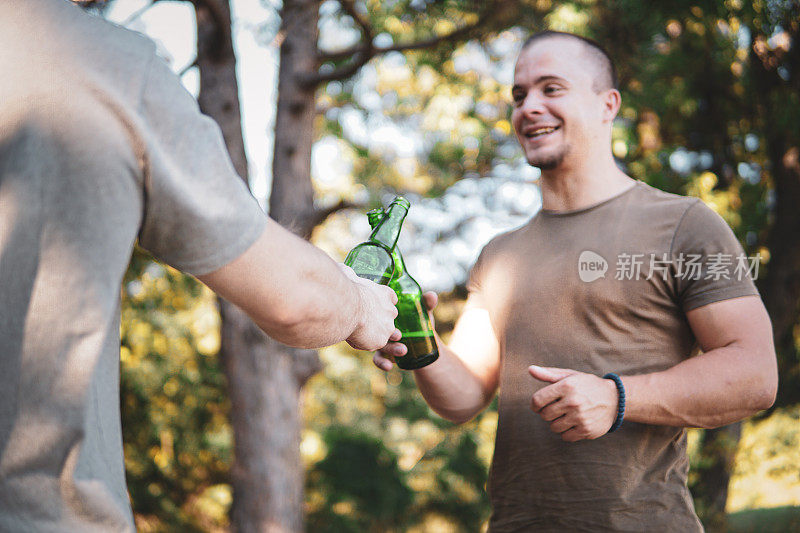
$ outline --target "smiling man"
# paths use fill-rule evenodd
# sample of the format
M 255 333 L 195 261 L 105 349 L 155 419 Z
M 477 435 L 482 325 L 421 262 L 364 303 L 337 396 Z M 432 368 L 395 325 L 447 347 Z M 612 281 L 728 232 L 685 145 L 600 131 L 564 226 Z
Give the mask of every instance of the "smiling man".
M 514 75 L 512 123 L 529 164 L 540 168 L 543 208 L 525 226 L 499 236 L 486 245 L 470 275 L 468 300 L 448 346 L 438 339 L 440 359 L 414 374 L 427 403 L 443 417 L 461 424 L 487 406 L 499 388 L 499 421 L 489 487 L 493 510 L 491 532 L 568 531 L 701 531 L 687 486 L 686 427 L 716 427 L 744 418 L 773 404 L 778 377 L 769 320 L 752 279 L 751 264 L 725 222 L 698 199 L 667 194 L 628 177 L 617 167 L 611 152 L 611 126 L 621 104 L 613 63 L 599 44 L 571 34 L 546 31 L 527 40 L 519 56 Z M 402 344 L 391 343 L 375 356 L 376 366 L 389 370 L 392 358 L 405 354 Z M 436 294 L 426 294 L 430 308 L 436 304 Z

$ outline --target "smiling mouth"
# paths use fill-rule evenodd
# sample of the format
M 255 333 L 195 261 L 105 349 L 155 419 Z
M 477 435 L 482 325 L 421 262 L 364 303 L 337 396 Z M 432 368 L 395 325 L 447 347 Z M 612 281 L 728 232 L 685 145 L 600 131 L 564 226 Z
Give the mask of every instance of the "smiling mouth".
M 529 139 L 537 138 L 554 132 L 561 128 L 559 126 L 546 126 L 528 130 L 524 134 L 524 136 Z

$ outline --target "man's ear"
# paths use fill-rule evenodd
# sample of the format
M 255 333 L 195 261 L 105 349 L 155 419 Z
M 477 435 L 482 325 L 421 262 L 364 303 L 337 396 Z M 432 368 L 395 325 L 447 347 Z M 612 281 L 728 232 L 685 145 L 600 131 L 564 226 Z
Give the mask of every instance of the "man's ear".
M 610 122 L 614 120 L 618 113 L 621 105 L 621 93 L 616 89 L 611 88 L 603 93 L 603 109 L 602 114 L 603 122 Z

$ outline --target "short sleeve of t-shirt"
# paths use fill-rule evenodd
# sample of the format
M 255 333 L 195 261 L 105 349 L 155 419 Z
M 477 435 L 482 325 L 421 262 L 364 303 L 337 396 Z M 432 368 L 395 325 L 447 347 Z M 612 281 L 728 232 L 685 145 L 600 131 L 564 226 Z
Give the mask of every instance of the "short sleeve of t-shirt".
M 486 274 L 486 270 L 491 262 L 496 248 L 496 244 L 508 233 L 501 233 L 490 240 L 482 249 L 478 257 L 469 272 L 466 287 L 469 293 L 478 293 L 482 291 L 483 278 Z
M 485 262 L 486 248 L 484 248 L 479 255 L 475 263 L 469 271 L 466 288 L 470 292 L 479 292 L 481 283 L 481 274 L 483 263 Z
M 676 278 L 677 296 L 682 309 L 686 311 L 722 300 L 759 294 L 753 281 L 756 266 L 752 259 L 746 255 L 731 229 L 723 219 L 698 199 L 687 209 L 678 225 L 672 242 L 671 253 Z
M 140 111 L 144 122 L 145 163 L 143 220 L 139 235 L 140 244 L 160 259 L 176 268 L 195 275 L 204 274 L 222 267 L 243 253 L 260 235 L 266 225 L 266 217 L 233 167 L 220 131 L 214 120 L 202 114 L 195 100 L 160 58 L 155 58 L 151 63 L 145 82 Z

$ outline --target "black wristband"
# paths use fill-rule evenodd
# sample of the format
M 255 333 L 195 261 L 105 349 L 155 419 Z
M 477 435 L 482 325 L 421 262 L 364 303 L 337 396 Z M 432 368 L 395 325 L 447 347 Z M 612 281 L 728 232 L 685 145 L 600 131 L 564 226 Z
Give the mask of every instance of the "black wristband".
M 609 379 L 615 382 L 618 393 L 618 407 L 616 419 L 607 433 L 611 433 L 617 430 L 622 425 L 624 417 L 625 407 L 625 390 L 621 378 L 617 375 L 613 373 L 608 373 L 603 376 L 604 379 Z

